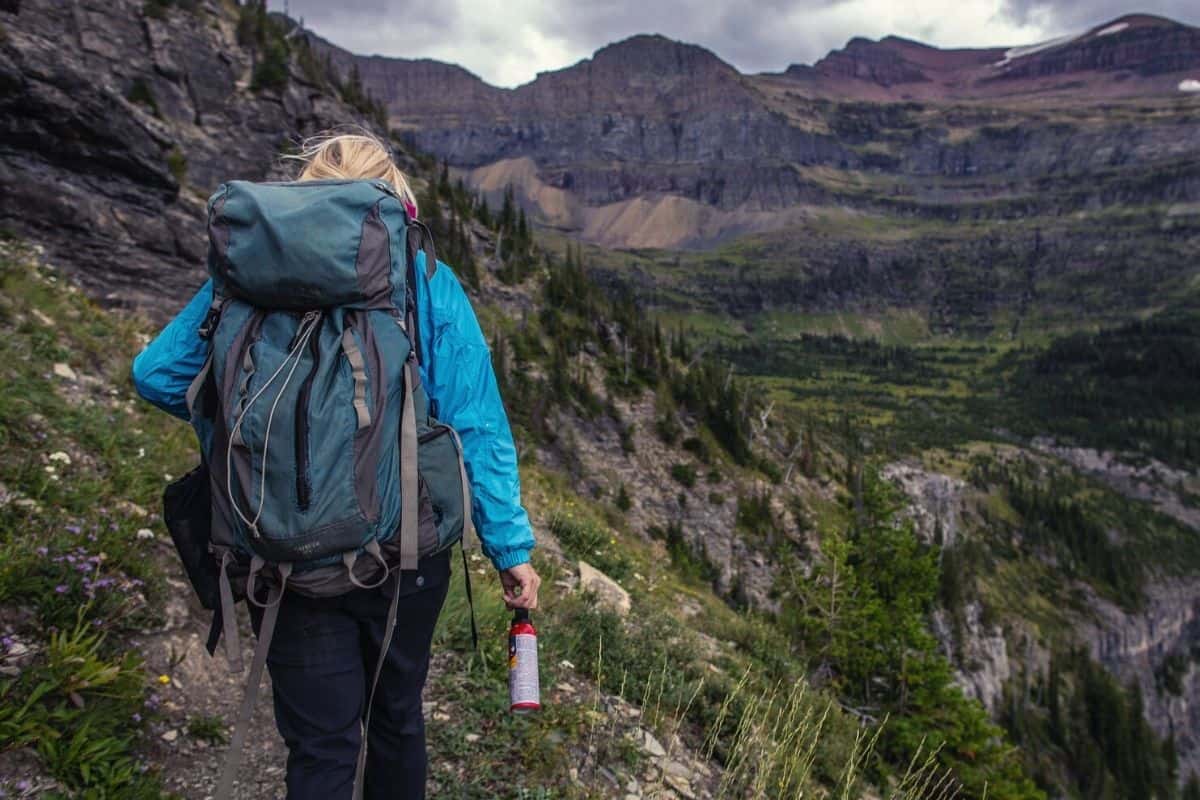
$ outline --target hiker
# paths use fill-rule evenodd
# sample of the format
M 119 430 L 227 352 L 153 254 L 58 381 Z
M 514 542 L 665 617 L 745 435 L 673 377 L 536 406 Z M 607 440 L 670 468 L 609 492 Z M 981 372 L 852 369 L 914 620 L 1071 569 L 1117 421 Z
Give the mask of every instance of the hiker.
M 423 553 L 428 535 L 433 537 L 434 554 L 420 556 L 415 569 L 400 569 L 385 542 L 333 557 L 325 570 L 355 584 L 338 596 L 296 590 L 307 574 L 289 564 L 265 565 L 259 558 L 249 568 L 251 612 L 260 643 L 267 639 L 265 659 L 272 680 L 276 726 L 289 749 L 286 774 L 288 800 L 337 800 L 357 796 L 365 787 L 365 798 L 424 798 L 427 765 L 422 697 L 435 624 L 449 588 L 450 551 L 438 538 L 441 529 L 426 534 L 434 515 L 421 505 L 420 536 Z M 528 561 L 534 543 L 527 511 L 521 505 L 516 452 L 492 367 L 488 347 L 466 294 L 448 265 L 426 257 L 432 250 L 409 253 L 408 288 L 416 297 L 407 324 L 400 324 L 418 367 L 405 373 L 405 406 L 393 419 L 380 420 L 379 407 L 392 396 L 367 379 L 370 368 L 400 369 L 404 350 L 391 354 L 377 340 L 378 358 L 364 351 L 372 340 L 397 335 L 395 324 L 372 333 L 362 321 L 377 311 L 337 309 L 267 316 L 281 321 L 261 324 L 258 335 L 268 338 L 270 325 L 297 325 L 278 345 L 295 368 L 310 347 L 315 354 L 327 343 L 320 336 L 338 318 L 347 326 L 332 342 L 331 357 L 342 371 L 319 372 L 316 355 L 310 368 L 319 385 L 354 387 L 342 414 L 358 414 L 358 435 L 389 424 L 402 438 L 410 413 L 420 422 L 425 402 L 459 447 L 456 465 L 441 472 L 456 478 L 464 465 L 463 491 L 470 482 L 458 529 L 474 522 L 484 553 L 498 571 L 506 604 L 511 608 L 535 609 L 540 578 Z M 290 413 L 278 400 L 298 383 L 283 367 L 274 370 L 280 376 L 261 404 L 245 396 L 245 384 L 266 379 L 260 372 L 271 367 L 250 363 L 263 355 L 247 345 L 245 363 L 223 363 L 234 391 L 242 380 L 241 412 L 222 449 L 211 430 L 229 422 L 199 420 L 195 383 L 210 382 L 198 392 L 220 393 L 227 387 L 211 376 L 221 368 L 229 346 L 220 326 L 236 324 L 210 279 L 171 323 L 134 359 L 133 378 L 139 395 L 174 416 L 192 420 L 213 473 L 213 543 L 218 541 L 218 524 L 240 531 L 243 540 L 267 534 L 267 448 L 282 447 L 297 425 L 291 418 L 282 425 L 275 416 Z M 305 197 L 328 196 L 331 208 L 344 208 L 352 199 L 374 192 L 367 198 L 376 204 L 364 220 L 355 219 L 350 259 L 368 249 L 368 226 L 383 233 L 372 239 L 370 247 L 383 248 L 386 271 L 387 247 L 403 240 L 405 218 L 416 218 L 418 202 L 384 142 L 366 133 L 332 133 L 309 139 L 294 157 L 302 165 L 295 185 L 313 187 Z M 302 234 L 268 243 L 291 255 L 278 268 L 285 284 L 289 265 L 304 263 L 343 228 L 333 214 L 312 224 Z M 274 197 L 292 184 L 230 184 L 229 204 L 235 190 L 253 198 Z M 209 251 L 226 283 L 254 279 L 252 265 L 237 274 L 221 259 L 234 260 L 233 244 L 227 257 Z M 224 613 L 232 614 L 226 569 L 236 569 L 234 546 L 220 564 Z M 262 433 L 244 421 L 261 411 L 267 435 L 276 439 L 259 447 L 242 442 Z M 334 449 L 332 426 L 322 440 L 305 443 L 316 460 Z M 344 495 L 364 492 L 362 480 L 321 500 L 322 503 L 355 502 Z M 418 505 L 403 490 L 381 499 L 381 507 Z M 218 238 L 212 215 L 220 210 L 221 200 L 210 201 L 210 233 L 217 248 L 227 244 Z M 436 480 L 421 475 L 420 500 L 439 489 Z M 233 462 L 245 446 L 251 467 L 240 473 Z M 405 477 L 404 458 L 416 459 L 399 443 L 400 481 Z M 348 463 L 328 462 L 320 469 L 350 470 Z M 253 460 L 261 449 L 261 489 Z M 422 469 L 425 470 L 424 441 L 437 433 L 421 435 Z M 227 648 L 237 628 L 225 625 Z M 275 527 L 288 526 L 288 516 L 273 518 Z M 410 245 L 418 223 L 407 220 Z M 361 447 L 354 437 L 353 459 L 357 463 Z M 352 330 L 350 320 L 357 318 L 362 329 Z M 311 300 L 314 307 L 325 305 L 320 296 Z M 371 572 L 374 561 L 389 563 Z

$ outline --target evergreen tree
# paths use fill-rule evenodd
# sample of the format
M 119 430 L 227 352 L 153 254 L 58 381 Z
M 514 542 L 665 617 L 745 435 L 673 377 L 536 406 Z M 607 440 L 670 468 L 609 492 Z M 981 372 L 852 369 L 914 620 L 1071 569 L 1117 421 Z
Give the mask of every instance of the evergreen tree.
M 476 208 L 476 217 L 480 223 L 486 228 L 492 228 L 493 222 L 486 196 L 480 196 L 479 202 Z

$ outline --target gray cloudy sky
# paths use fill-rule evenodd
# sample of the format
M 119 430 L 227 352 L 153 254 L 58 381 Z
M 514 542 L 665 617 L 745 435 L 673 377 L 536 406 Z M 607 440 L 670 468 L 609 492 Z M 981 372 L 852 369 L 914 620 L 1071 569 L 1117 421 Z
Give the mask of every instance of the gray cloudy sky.
M 657 33 L 707 47 L 745 72 L 778 71 L 793 63 L 811 63 L 857 34 L 877 38 L 892 33 L 943 46 L 1020 45 L 1079 31 L 1134 10 L 1155 13 L 1200 25 L 1200 4 L 1195 0 L 783 0 L 508 0 L 504 3 L 457 0 L 286 0 L 290 13 L 325 38 L 358 53 L 431 58 L 458 63 L 495 85 L 514 86 L 532 80 L 539 71 L 561 68 L 587 57 L 604 44 L 638 33 Z M 284 10 L 284 0 L 268 0 L 272 10 Z

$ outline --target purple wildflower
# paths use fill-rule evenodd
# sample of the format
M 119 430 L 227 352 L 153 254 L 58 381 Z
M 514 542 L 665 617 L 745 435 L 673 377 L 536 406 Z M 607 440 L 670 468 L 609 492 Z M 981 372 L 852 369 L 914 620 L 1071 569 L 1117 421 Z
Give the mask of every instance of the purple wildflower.
M 78 535 L 81 531 L 80 526 L 76 525 L 67 525 L 64 529 L 73 534 Z
M 135 723 L 139 723 L 142 721 L 142 717 L 140 713 L 132 713 L 132 721 Z
M 38 547 L 36 551 L 38 555 L 44 557 L 48 555 L 48 548 L 44 546 Z
M 55 587 L 55 592 L 58 594 L 65 594 L 70 588 L 64 584 L 60 584 Z

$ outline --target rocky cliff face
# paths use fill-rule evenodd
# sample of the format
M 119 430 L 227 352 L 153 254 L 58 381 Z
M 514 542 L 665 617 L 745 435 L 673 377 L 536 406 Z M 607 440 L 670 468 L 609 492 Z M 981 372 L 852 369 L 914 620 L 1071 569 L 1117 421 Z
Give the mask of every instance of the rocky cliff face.
M 314 36 L 317 51 L 326 53 L 344 74 L 356 64 L 367 91 L 387 101 L 394 123 L 419 149 L 438 155 L 457 167 L 482 167 L 507 159 L 528 158 L 545 170 L 543 182 L 566 190 L 586 205 L 603 205 L 654 192 L 671 193 L 726 209 L 747 205 L 778 208 L 793 204 L 803 193 L 787 164 L 858 162 L 858 158 L 829 136 L 795 127 L 765 105 L 751 82 L 707 50 L 656 36 L 638 36 L 599 50 L 594 57 L 566 69 L 541 74 L 535 81 L 510 91 L 490 87 L 456 67 L 401 59 L 356 58 Z
M 70 3 L 27 0 L 0 6 L 0 225 L 43 241 L 61 263 L 74 265 L 87 288 L 117 304 L 141 307 L 161 316 L 163 296 L 183 298 L 202 281 L 205 252 L 203 202 L 221 181 L 234 178 L 261 179 L 267 175 L 289 138 L 358 119 L 358 115 L 293 69 L 283 91 L 250 89 L 253 54 L 237 43 L 237 12 L 218 0 L 162 6 L 130 0 L 82 0 Z
M 405 59 L 356 55 L 332 44 L 311 31 L 303 31 L 314 50 L 323 58 L 327 58 L 341 80 L 346 80 L 357 66 L 364 88 L 373 96 L 384 102 L 395 113 L 401 109 L 418 109 L 426 121 L 438 120 L 445 124 L 455 124 L 482 110 L 491 113 L 501 113 L 500 101 L 503 92 L 485 83 L 478 77 L 459 66 L 429 59 Z
M 803 80 L 838 79 L 851 79 L 870 82 L 886 88 L 903 84 L 928 82 L 930 78 L 921 66 L 907 59 L 901 48 L 894 46 L 904 41 L 891 37 L 878 43 L 862 37 L 855 37 L 841 50 L 832 52 L 812 67 L 805 65 L 792 65 L 784 72 L 787 77 Z
M 1098 27 L 1081 36 L 1054 47 L 1049 47 L 1023 58 L 1006 58 L 995 80 L 1010 81 L 1093 72 L 1122 72 L 1141 77 L 1172 75 L 1200 68 L 1200 29 L 1174 23 L 1169 20 L 1148 15 L 1130 15 Z
M 1200 670 L 1194 660 L 1193 650 L 1200 637 L 1200 579 L 1164 578 L 1148 586 L 1146 607 L 1135 613 L 1127 612 L 1100 598 L 1093 598 L 1091 604 L 1095 617 L 1080 632 L 1082 640 L 1088 643 L 1092 657 L 1107 668 L 1125 685 L 1135 684 L 1140 690 L 1145 704 L 1145 716 L 1155 731 L 1164 738 L 1173 735 L 1180 758 L 1180 775 L 1200 774 Z M 1164 685 L 1163 676 L 1169 659 L 1176 659 L 1180 672 L 1174 685 Z
M 1073 646 L 1082 646 L 1124 686 L 1136 685 L 1142 694 L 1145 717 L 1155 732 L 1165 739 L 1173 735 L 1180 760 L 1179 775 L 1200 774 L 1200 669 L 1195 660 L 1195 643 L 1200 640 L 1200 578 L 1159 575 L 1146 579 L 1145 600 L 1137 610 L 1123 609 L 1081 583 L 1074 590 L 1081 599 L 1065 612 L 1070 620 L 1069 640 Z M 931 628 L 955 667 L 956 683 L 995 714 L 1010 680 L 1047 673 L 1051 640 L 1031 619 L 987 620 L 979 601 L 970 601 L 955 615 L 947 608 L 934 611 Z M 971 538 L 997 536 L 972 509 L 987 502 L 978 491 L 957 478 L 925 469 L 909 461 L 888 465 L 883 474 L 901 488 L 909 501 L 907 512 L 923 539 L 947 548 Z M 1161 465 L 1134 469 L 1109 454 L 1082 454 L 1078 448 L 1057 447 L 1046 441 L 1034 445 L 1105 481 L 1127 497 L 1159 504 L 1167 487 L 1191 478 Z M 1179 521 L 1200 531 L 1200 523 L 1188 516 Z M 1174 679 L 1165 679 L 1166 671 L 1174 671 Z

